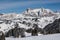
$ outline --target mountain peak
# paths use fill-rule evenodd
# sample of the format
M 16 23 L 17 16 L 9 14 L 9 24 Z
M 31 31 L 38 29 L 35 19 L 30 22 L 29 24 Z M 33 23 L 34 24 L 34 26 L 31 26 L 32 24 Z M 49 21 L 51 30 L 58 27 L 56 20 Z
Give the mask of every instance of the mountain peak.
M 43 8 L 34 9 L 28 8 L 25 12 L 24 10 L 24 14 L 28 15 L 29 16 L 40 16 L 49 15 L 53 15 L 54 13 L 52 10 Z

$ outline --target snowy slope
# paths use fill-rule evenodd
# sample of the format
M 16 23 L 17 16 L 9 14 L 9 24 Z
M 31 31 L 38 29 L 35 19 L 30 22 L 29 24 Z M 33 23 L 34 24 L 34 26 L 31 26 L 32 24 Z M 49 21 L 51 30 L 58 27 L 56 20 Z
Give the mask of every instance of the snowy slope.
M 46 35 L 34 36 L 22 38 L 13 38 L 9 37 L 11 38 L 6 38 L 6 40 L 60 40 L 60 34 L 53 34 L 51 35 Z

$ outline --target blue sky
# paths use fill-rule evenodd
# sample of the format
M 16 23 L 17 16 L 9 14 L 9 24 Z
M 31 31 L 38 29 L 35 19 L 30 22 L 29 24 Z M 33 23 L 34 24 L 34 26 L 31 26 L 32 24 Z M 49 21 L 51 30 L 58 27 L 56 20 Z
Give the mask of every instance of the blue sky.
M 48 8 L 54 11 L 59 10 L 60 10 L 60 0 L 0 0 L 0 13 L 5 13 L 14 12 L 19 13 L 24 11 L 28 8 L 39 8 L 43 7 L 44 8 Z

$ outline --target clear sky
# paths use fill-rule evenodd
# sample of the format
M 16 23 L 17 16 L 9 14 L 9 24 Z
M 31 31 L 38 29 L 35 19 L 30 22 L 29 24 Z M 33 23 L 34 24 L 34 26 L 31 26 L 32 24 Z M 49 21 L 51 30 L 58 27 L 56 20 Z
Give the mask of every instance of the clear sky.
M 0 0 L 0 13 L 4 13 L 5 11 L 5 13 L 14 12 L 19 13 L 24 11 L 28 8 L 39 8 L 43 7 L 44 8 L 48 8 L 54 11 L 59 10 L 60 10 L 60 0 Z

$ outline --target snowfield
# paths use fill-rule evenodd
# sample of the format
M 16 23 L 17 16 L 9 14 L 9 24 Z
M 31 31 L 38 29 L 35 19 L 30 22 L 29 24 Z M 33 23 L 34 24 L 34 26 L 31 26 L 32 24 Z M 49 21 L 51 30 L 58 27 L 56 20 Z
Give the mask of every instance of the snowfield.
M 9 37 L 11 38 L 6 38 L 6 40 L 60 40 L 60 34 L 52 34 L 48 35 L 43 35 L 37 36 L 33 36 L 22 38 L 13 38 Z

